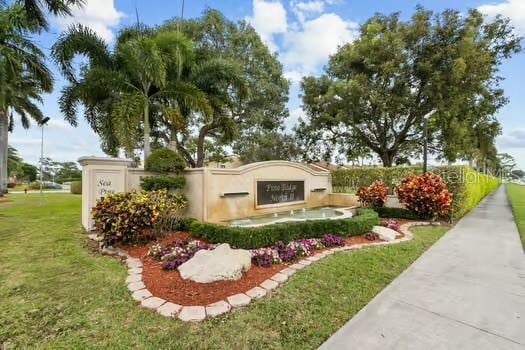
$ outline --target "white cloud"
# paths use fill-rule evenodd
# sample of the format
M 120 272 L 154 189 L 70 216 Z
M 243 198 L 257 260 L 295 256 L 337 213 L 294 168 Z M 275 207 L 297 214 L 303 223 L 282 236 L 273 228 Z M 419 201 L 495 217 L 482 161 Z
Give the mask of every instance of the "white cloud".
M 120 21 L 125 15 L 123 12 L 118 11 L 115 7 L 114 0 L 86 0 L 84 7 L 76 7 L 72 9 L 72 17 L 57 17 L 56 21 L 59 27 L 64 30 L 70 25 L 79 23 L 89 27 L 102 37 L 108 43 L 113 40 L 114 34 L 111 28 L 118 25 Z
M 328 57 L 336 52 L 339 45 L 353 41 L 357 34 L 358 23 L 346 21 L 336 14 L 330 13 L 325 13 L 316 18 L 303 22 L 300 29 L 287 32 L 284 38 L 284 51 L 282 54 L 283 61 L 287 67 L 296 67 L 292 70 L 298 70 L 308 73 L 314 71 L 327 61 Z
M 287 16 L 285 8 L 280 1 L 275 1 L 253 0 L 253 16 L 245 18 L 254 28 L 272 51 L 276 51 L 277 47 L 273 40 L 274 35 L 277 34 L 286 32 L 287 28 Z
M 494 17 L 499 14 L 504 16 L 510 18 L 512 23 L 516 28 L 517 31 L 522 34 L 525 34 L 525 0 L 507 0 L 501 3 L 493 4 L 489 4 L 483 5 L 478 7 L 478 10 L 483 13 L 490 17 Z
M 292 109 L 290 112 L 289 117 L 285 120 L 284 124 L 287 131 L 292 131 L 293 127 L 297 125 L 299 121 L 299 118 L 305 119 L 305 113 L 301 107 L 297 107 L 299 108 Z
M 300 22 L 304 22 L 305 19 L 313 15 L 323 12 L 325 7 L 325 1 L 319 0 L 315 0 L 313 1 L 302 2 L 300 1 L 291 1 L 290 6 Z
M 65 121 L 61 119 L 50 119 L 46 124 L 48 128 L 58 130 L 64 130 L 73 129 L 73 128 L 70 124 Z
M 525 148 L 525 129 L 516 129 L 510 132 L 504 134 L 498 137 L 497 140 L 498 147 L 503 149 L 518 148 Z

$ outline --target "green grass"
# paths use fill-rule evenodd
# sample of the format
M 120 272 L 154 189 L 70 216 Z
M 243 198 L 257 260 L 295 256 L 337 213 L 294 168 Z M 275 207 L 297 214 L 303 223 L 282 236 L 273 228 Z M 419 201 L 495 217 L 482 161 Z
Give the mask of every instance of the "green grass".
M 525 250 L 525 186 L 516 184 L 507 184 L 506 187 L 507 191 L 512 207 L 516 224 L 518 228 L 523 246 Z
M 91 255 L 85 247 L 85 239 L 80 224 L 80 197 L 66 194 L 46 194 L 45 206 L 39 207 L 37 196 L 10 196 L 12 202 L 0 203 L 0 347 L 13 348 L 75 349 L 96 348 L 126 349 L 130 348 L 151 349 L 295 349 L 316 348 L 365 305 L 446 231 L 444 227 L 416 228 L 414 241 L 391 246 L 365 249 L 351 253 L 337 253 L 299 272 L 273 294 L 243 309 L 213 320 L 192 324 L 164 318 L 156 313 L 143 310 L 132 300 L 124 282 L 127 274 L 125 266 L 113 258 Z

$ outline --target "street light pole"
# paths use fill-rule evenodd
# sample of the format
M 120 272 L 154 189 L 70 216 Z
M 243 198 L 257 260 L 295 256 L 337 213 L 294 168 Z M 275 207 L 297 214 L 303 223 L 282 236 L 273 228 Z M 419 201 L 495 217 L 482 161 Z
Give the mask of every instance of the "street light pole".
M 41 147 L 40 168 L 40 206 L 44 205 L 43 204 L 43 162 L 44 156 L 43 158 L 44 152 L 43 154 L 44 136 L 44 128 L 46 124 L 50 119 L 49 117 L 46 117 L 43 119 L 38 123 L 41 128 Z
M 426 114 L 423 118 L 423 173 L 426 173 L 428 169 L 428 159 L 427 161 L 428 155 L 428 121 L 429 117 L 435 113 L 436 111 L 434 108 L 433 110 Z

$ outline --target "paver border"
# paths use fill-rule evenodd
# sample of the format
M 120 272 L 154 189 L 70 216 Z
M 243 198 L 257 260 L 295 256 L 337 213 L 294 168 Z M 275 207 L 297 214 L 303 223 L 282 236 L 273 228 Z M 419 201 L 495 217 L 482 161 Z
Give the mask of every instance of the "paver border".
M 385 241 L 365 243 L 348 246 L 331 248 L 300 260 L 277 273 L 269 279 L 243 293 L 239 293 L 228 297 L 224 300 L 219 300 L 209 305 L 187 306 L 172 303 L 152 294 L 143 283 L 142 276 L 142 263 L 139 259 L 131 257 L 123 250 L 117 250 L 114 254 L 124 257 L 128 270 L 127 286 L 131 293 L 134 300 L 138 303 L 145 309 L 153 310 L 165 317 L 172 318 L 176 318 L 185 322 L 198 322 L 208 318 L 216 317 L 219 314 L 215 312 L 209 314 L 205 311 L 204 317 L 179 317 L 182 310 L 199 309 L 199 311 L 206 310 L 215 305 L 230 305 L 219 313 L 224 314 L 230 312 L 234 309 L 245 306 L 255 300 L 265 298 L 273 290 L 286 283 L 296 272 L 329 256 L 337 252 L 348 252 L 366 247 L 396 244 L 413 239 L 413 235 L 408 229 L 414 226 L 430 225 L 432 223 L 425 221 L 418 221 L 416 222 L 410 222 L 400 225 L 399 229 L 404 236 L 389 242 Z M 258 287 L 265 291 L 262 295 L 250 297 Z M 234 305 L 228 302 L 229 299 L 234 300 L 239 298 L 239 296 L 244 296 L 243 301 L 239 303 L 233 302 Z M 167 313 L 165 309 L 168 305 L 173 305 Z M 153 306 L 160 304 L 157 308 Z M 90 239 L 96 240 L 90 236 Z M 271 287 L 267 284 L 271 283 Z

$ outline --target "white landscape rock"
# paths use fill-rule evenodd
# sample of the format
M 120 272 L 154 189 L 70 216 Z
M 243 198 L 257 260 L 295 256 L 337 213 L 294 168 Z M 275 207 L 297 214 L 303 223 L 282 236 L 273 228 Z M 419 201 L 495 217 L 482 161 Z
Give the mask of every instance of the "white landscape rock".
M 223 280 L 237 280 L 241 278 L 243 273 L 249 270 L 251 266 L 251 254 L 249 251 L 240 249 L 233 249 L 227 244 L 222 244 L 212 250 L 200 250 L 189 260 L 178 267 L 180 274 L 183 279 L 189 279 L 195 282 L 202 283 L 208 283 Z
M 372 228 L 372 232 L 376 233 L 379 237 L 381 239 L 389 242 L 395 240 L 397 232 L 396 231 L 386 227 L 382 226 L 375 226 Z

